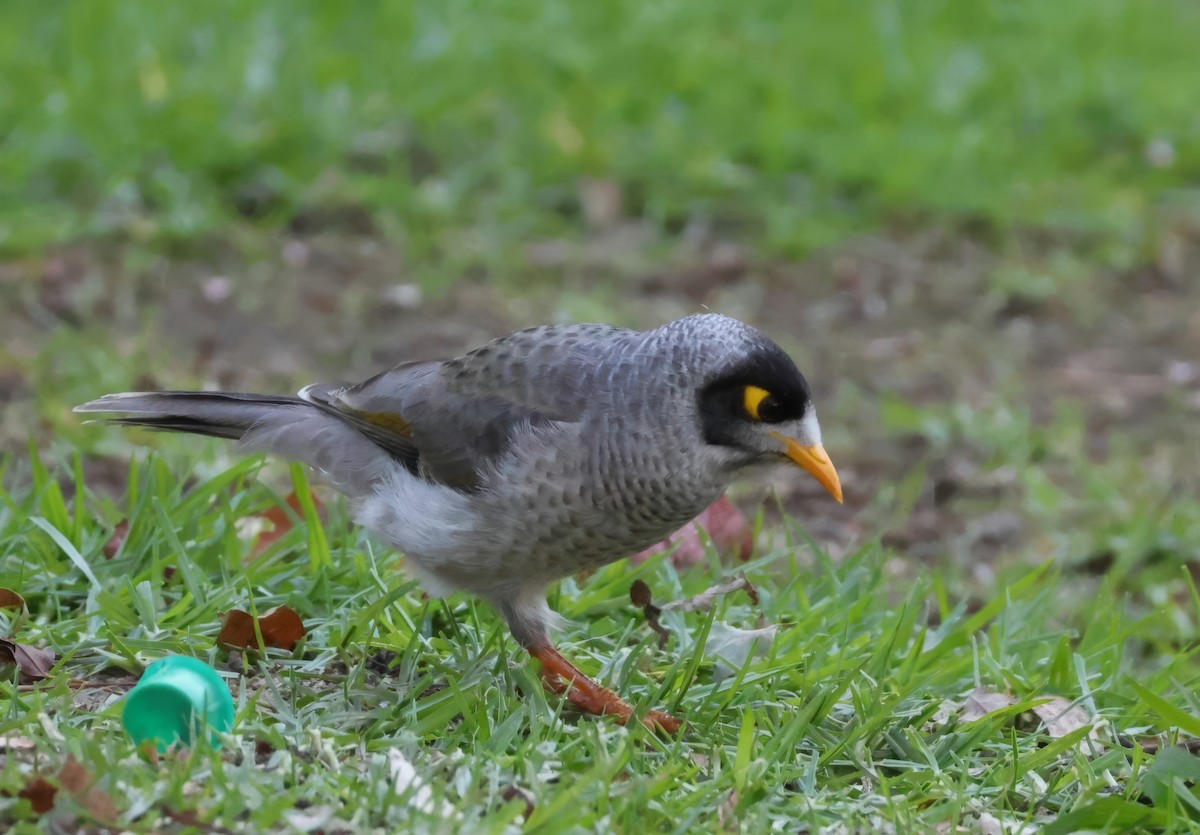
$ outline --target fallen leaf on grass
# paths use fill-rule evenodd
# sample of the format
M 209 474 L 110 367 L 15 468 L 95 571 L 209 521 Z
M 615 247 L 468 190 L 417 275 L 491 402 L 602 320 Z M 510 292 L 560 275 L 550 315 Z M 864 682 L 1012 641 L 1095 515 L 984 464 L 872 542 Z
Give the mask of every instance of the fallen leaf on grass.
M 271 528 L 258 534 L 258 538 L 251 557 L 259 556 L 294 527 L 294 518 L 282 506 L 274 505 L 258 518 L 271 524 Z M 286 505 L 298 516 L 303 520 L 304 512 L 298 495 L 293 491 L 286 499 Z M 315 493 L 309 492 L 318 515 L 324 515 L 324 505 Z
M 99 821 L 114 822 L 118 816 L 118 810 L 114 801 L 107 793 L 95 786 L 95 776 L 76 760 L 73 755 L 69 755 L 59 775 L 59 783 L 91 817 Z
M 659 646 L 665 646 L 670 636 L 669 631 L 660 624 L 659 617 L 663 611 L 675 609 L 686 612 L 710 609 L 717 596 L 745 589 L 754 605 L 758 605 L 759 601 L 757 591 L 743 573 L 723 581 L 694 596 L 665 604 L 661 608 L 652 603 L 652 593 L 648 585 L 640 579 L 634 581 L 630 589 L 630 596 L 633 604 L 642 608 L 649 626 L 659 637 Z
M 28 737 L 12 735 L 0 736 L 0 752 L 31 751 L 36 748 L 36 743 Z
M 652 606 L 652 593 L 648 585 L 643 580 L 638 579 L 631 585 L 630 592 L 631 602 L 638 606 Z
M 1081 706 L 1075 705 L 1069 700 L 1059 696 L 1050 696 L 1047 702 L 1032 707 L 1033 712 L 1045 725 L 1046 731 L 1052 738 L 1059 739 L 1079 729 L 1093 724 L 1093 719 Z
M 672 549 L 671 559 L 676 568 L 685 568 L 702 562 L 706 557 L 705 541 L 701 531 L 706 531 L 718 553 L 733 552 L 744 562 L 751 556 L 754 544 L 752 527 L 746 517 L 726 496 L 722 496 L 685 526 L 661 541 L 631 558 L 635 565 L 658 553 Z
M 6 639 L 0 639 L 0 664 L 15 664 L 20 672 L 20 683 L 27 684 L 46 679 L 50 676 L 56 658 L 53 652 Z
M 775 625 L 754 629 L 741 629 L 718 622 L 712 625 L 705 649 L 705 653 L 718 657 L 718 662 L 714 671 L 714 679 L 720 681 L 734 674 L 745 666 L 751 655 L 762 656 L 768 652 L 780 627 Z
M 960 718 L 962 722 L 972 722 L 990 714 L 1016 704 L 1016 699 L 1010 694 L 989 689 L 981 686 L 971 693 L 964 701 Z
M 665 646 L 670 638 L 669 630 L 662 626 L 659 620 L 661 609 L 652 603 L 652 593 L 648 585 L 638 578 L 631 586 L 630 595 L 633 604 L 642 608 L 649 626 L 658 635 L 660 646 Z
M 24 598 L 16 592 L 7 588 L 0 588 L 0 608 L 13 608 L 23 610 L 27 607 Z
M 691 597 L 667 603 L 661 607 L 664 611 L 677 609 L 684 612 L 705 611 L 711 608 L 715 600 L 719 596 L 732 593 L 743 589 L 750 598 L 752 605 L 758 606 L 759 602 L 757 590 L 744 574 L 739 573 L 720 582 L 700 593 Z
M 129 519 L 123 519 L 115 527 L 112 534 L 103 547 L 103 553 L 107 559 L 114 559 L 123 547 L 128 537 L 129 531 Z
M 58 788 L 40 775 L 35 775 L 18 794 L 18 797 L 29 801 L 34 812 L 38 814 L 44 814 L 53 808 Z
M 201 832 L 214 833 L 218 835 L 232 835 L 233 831 L 215 824 L 205 823 L 198 811 L 190 809 L 178 810 L 168 807 L 163 807 L 162 812 L 165 817 L 185 827 L 191 827 Z M 151 746 L 151 750 L 156 750 Z
M 524 816 L 527 821 L 532 816 L 536 808 L 534 795 L 529 791 L 514 784 L 509 784 L 501 791 L 501 799 L 506 803 L 516 800 L 524 804 Z
M 298 615 L 291 607 L 281 606 L 269 611 L 257 620 L 264 646 L 293 651 L 307 631 Z M 248 613 L 237 609 L 227 612 L 223 626 L 217 638 L 217 642 L 230 647 L 256 649 L 259 645 L 255 630 L 255 618 Z
M 938 706 L 926 725 L 928 730 L 947 725 L 958 714 L 959 708 L 958 702 L 948 699 L 944 699 Z

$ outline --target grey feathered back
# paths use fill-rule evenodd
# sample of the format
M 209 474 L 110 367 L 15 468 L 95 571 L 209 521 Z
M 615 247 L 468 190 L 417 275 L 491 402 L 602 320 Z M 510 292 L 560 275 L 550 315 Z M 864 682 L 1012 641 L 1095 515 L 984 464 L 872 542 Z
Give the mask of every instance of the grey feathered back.
M 506 453 L 514 438 L 557 424 L 575 423 L 587 409 L 625 418 L 636 431 L 664 435 L 691 404 L 671 397 L 690 396 L 696 381 L 717 373 L 738 344 L 766 339 L 756 329 L 727 317 L 706 313 L 678 320 L 645 333 L 599 324 L 541 326 L 511 333 L 452 360 L 401 364 L 360 384 L 317 384 L 305 388 L 298 397 L 218 392 L 144 392 L 109 395 L 76 408 L 76 412 L 121 414 L 110 422 L 236 439 L 245 450 L 272 452 L 311 465 L 353 496 L 371 491 L 388 464 L 378 456 L 381 450 L 419 476 L 462 490 L 473 490 Z M 629 451 L 611 448 L 605 455 L 620 458 Z M 670 442 L 670 437 L 652 437 L 654 443 Z

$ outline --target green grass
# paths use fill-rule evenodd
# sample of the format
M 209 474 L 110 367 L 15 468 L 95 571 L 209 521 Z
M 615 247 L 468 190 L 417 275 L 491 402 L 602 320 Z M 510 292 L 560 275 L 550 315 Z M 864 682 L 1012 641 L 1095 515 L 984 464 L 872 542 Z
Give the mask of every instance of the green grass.
M 951 3 L 709 2 L 554 4 L 516 0 L 502 4 L 258 2 L 5 4 L 0 15 L 0 176 L 10 193 L 0 200 L 0 246 L 20 254 L 49 243 L 97 235 L 187 246 L 245 224 L 370 225 L 402 243 L 414 263 L 455 273 L 475 264 L 508 276 L 523 246 L 535 237 L 582 234 L 579 178 L 608 178 L 623 188 L 627 213 L 672 234 L 690 221 L 711 221 L 776 253 L 795 255 L 881 225 L 944 222 L 994 230 L 1050 229 L 1102 244 L 1110 257 L 1127 264 L 1152 248 L 1163 216 L 1195 210 L 1200 147 L 1193 92 L 1200 84 L 1193 46 L 1200 38 L 1200 10 L 1187 0 Z
M 1200 603 L 1195 591 L 1133 616 L 1121 590 L 1105 585 L 1087 607 L 1061 609 L 1069 582 L 1052 563 L 1014 573 L 974 609 L 957 602 L 937 575 L 897 585 L 890 553 L 872 544 L 835 563 L 808 542 L 799 526 L 744 568 L 762 594 L 759 608 L 739 594 L 720 599 L 712 613 L 669 614 L 670 645 L 661 649 L 627 597 L 633 579 L 645 578 L 659 603 L 702 590 L 722 574 L 716 563 L 679 576 L 660 559 L 635 570 L 620 562 L 586 579 L 566 580 L 551 600 L 571 621 L 559 642 L 582 668 L 613 684 L 643 708 L 666 705 L 691 723 L 676 739 L 573 714 L 540 687 L 536 671 L 491 611 L 466 599 L 426 601 L 402 574 L 398 559 L 350 528 L 340 507 L 333 508 L 319 549 L 304 521 L 251 562 L 237 523 L 277 503 L 286 482 L 246 460 L 189 487 L 163 458 L 135 457 L 127 494 L 116 501 L 90 494 L 80 474 L 58 473 L 83 501 L 66 501 L 55 475 L 37 465 L 29 488 L 0 495 L 0 583 L 25 595 L 29 615 L 0 609 L 0 632 L 56 651 L 62 659 L 49 681 L 18 688 L 13 674 L 4 683 L 0 735 L 31 739 L 37 754 L 9 752 L 0 768 L 0 820 L 29 827 L 37 816 L 15 798 L 36 766 L 52 776 L 68 752 L 97 774 L 97 787 L 114 798 L 121 826 L 149 832 L 183 815 L 237 831 L 288 831 L 307 814 L 330 829 L 378 827 L 388 831 L 508 831 L 527 810 L 510 787 L 526 791 L 534 809 L 522 826 L 530 832 L 768 830 L 774 827 L 930 830 L 941 824 L 974 826 L 981 815 L 1056 832 L 1141 826 L 1180 832 L 1197 826 L 1193 756 L 1164 746 L 1200 735 L 1199 674 L 1192 646 Z M 219 752 L 202 747 L 152 763 L 139 755 L 120 727 L 122 681 L 105 690 L 106 676 L 139 673 L 146 662 L 170 653 L 192 654 L 220 668 L 237 693 L 237 724 Z M 294 653 L 231 654 L 215 645 L 222 611 L 287 604 L 300 613 L 310 632 Z M 767 652 L 722 675 L 706 645 L 716 633 L 765 623 L 782 625 Z M 1050 695 L 1062 696 L 1090 716 L 1091 725 L 1062 735 L 1033 718 L 1029 709 Z M 960 707 L 976 688 L 1013 695 L 1012 706 L 967 722 Z M 424 785 L 395 793 L 386 763 L 393 748 L 411 760 Z M 114 524 L 130 519 L 130 537 L 115 559 L 101 553 Z M 53 814 L 69 829 L 81 807 L 62 795 Z

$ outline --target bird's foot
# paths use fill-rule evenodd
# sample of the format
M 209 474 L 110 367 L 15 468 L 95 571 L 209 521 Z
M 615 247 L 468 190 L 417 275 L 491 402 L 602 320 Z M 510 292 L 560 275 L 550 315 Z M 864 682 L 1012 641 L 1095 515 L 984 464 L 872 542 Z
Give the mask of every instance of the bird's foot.
M 633 706 L 611 690 L 604 687 L 583 673 L 551 646 L 530 649 L 531 655 L 541 662 L 543 680 L 548 689 L 557 694 L 566 696 L 570 703 L 583 712 L 598 715 L 612 715 L 623 726 L 634 716 Z M 662 729 L 669 733 L 677 733 L 682 724 L 681 720 L 665 712 L 653 710 L 640 719 L 651 730 Z

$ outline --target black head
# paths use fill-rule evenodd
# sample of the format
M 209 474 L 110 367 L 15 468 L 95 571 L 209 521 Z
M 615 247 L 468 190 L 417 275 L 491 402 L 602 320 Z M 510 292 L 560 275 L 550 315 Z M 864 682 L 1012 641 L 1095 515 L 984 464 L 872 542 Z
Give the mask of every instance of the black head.
M 820 429 L 811 400 L 811 389 L 791 358 L 780 348 L 764 336 L 748 345 L 738 358 L 716 374 L 699 392 L 699 413 L 704 442 L 720 451 L 727 465 L 735 470 L 759 461 L 788 460 L 808 471 L 841 502 L 842 493 L 838 476 L 821 443 Z
M 701 419 L 706 443 L 734 447 L 744 446 L 749 429 L 755 437 L 767 428 L 802 421 L 812 409 L 810 386 L 789 356 L 773 342 L 764 342 L 704 387 L 699 394 Z

